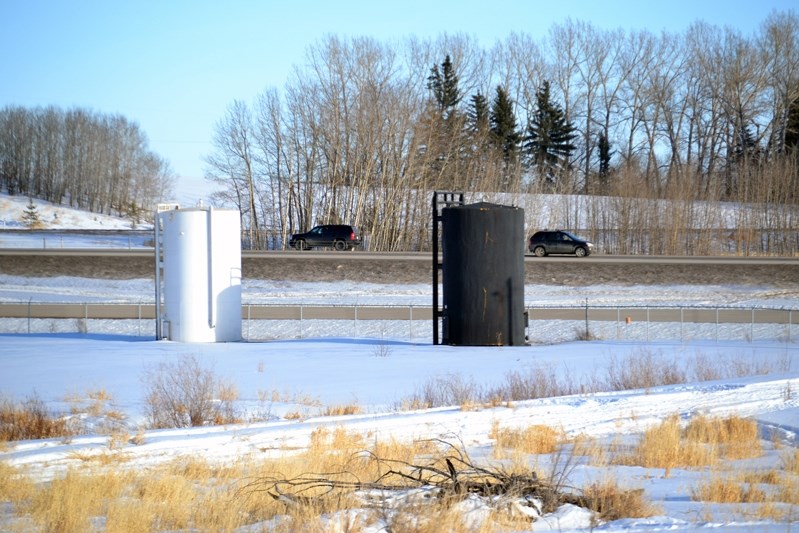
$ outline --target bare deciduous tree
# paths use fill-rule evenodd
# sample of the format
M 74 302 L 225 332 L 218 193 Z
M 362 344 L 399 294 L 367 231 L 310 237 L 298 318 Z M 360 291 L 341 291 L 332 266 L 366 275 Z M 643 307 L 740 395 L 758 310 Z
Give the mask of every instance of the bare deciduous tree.
M 25 194 L 59 204 L 63 203 L 97 212 L 111 213 L 138 218 L 143 213 L 151 212 L 153 204 L 170 194 L 174 178 L 167 162 L 149 150 L 146 136 L 135 123 L 120 115 L 104 115 L 78 108 L 65 111 L 55 107 L 28 109 L 10 106 L 0 110 L 0 186 L 10 194 Z
M 536 92 L 545 80 L 552 80 L 552 98 L 561 104 L 566 119 L 577 128 L 576 149 L 559 172 L 557 193 L 614 195 L 618 198 L 587 202 L 580 198 L 550 199 L 550 223 L 584 231 L 612 251 L 663 253 L 719 252 L 718 240 L 729 225 L 712 205 L 728 199 L 747 206 L 737 223 L 736 235 L 769 233 L 768 244 L 790 251 L 790 243 L 772 236 L 797 226 L 797 164 L 783 152 L 789 113 L 799 96 L 799 22 L 794 12 L 770 16 L 752 38 L 699 21 L 680 34 L 599 29 L 577 20 L 558 25 L 541 39 L 515 33 L 486 52 L 471 37 L 459 34 L 424 41 L 413 37 L 390 45 L 367 38 L 327 37 L 310 47 L 302 67 L 296 66 L 282 93 L 273 88 L 258 97 L 251 117 L 234 122 L 227 116 L 209 160 L 209 177 L 225 184 L 219 196 L 244 211 L 250 229 L 268 228 L 275 234 L 270 246 L 280 246 L 290 233 L 320 223 L 349 222 L 361 229 L 367 246 L 374 250 L 422 250 L 430 247 L 430 195 L 441 188 L 462 190 L 481 200 L 491 198 L 524 206 L 531 221 L 544 212 L 538 199 L 517 194 L 542 192 L 533 167 L 508 167 L 506 157 L 491 147 L 487 136 L 467 118 L 475 95 L 489 95 L 500 85 L 514 104 L 521 129 L 527 129 L 536 109 Z M 438 71 L 438 83 L 455 81 L 459 96 L 442 107 L 429 83 Z M 748 244 L 737 249 L 741 253 L 762 253 L 762 247 Z M 65 164 L 87 164 L 79 150 Z M 249 134 L 246 151 L 240 143 L 243 130 Z M 35 163 L 47 174 L 47 160 Z

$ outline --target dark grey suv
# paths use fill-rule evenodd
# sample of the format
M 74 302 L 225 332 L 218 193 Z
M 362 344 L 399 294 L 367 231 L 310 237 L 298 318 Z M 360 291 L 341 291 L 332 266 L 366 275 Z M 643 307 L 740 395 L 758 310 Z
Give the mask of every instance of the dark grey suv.
M 552 231 L 539 231 L 535 233 L 530 237 L 528 245 L 528 251 L 539 257 L 543 257 L 552 254 L 573 254 L 578 257 L 584 257 L 590 255 L 593 250 L 594 244 L 565 231 L 556 230 Z
M 289 247 L 299 250 L 306 250 L 315 247 L 331 247 L 338 251 L 351 250 L 360 245 L 361 241 L 357 233 L 353 227 L 349 225 L 319 225 L 304 233 L 293 234 L 289 241 Z

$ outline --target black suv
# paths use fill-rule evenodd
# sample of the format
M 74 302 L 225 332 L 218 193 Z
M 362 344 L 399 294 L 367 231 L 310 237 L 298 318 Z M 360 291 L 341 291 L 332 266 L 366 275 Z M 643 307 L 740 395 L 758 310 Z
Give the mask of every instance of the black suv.
M 554 231 L 539 231 L 533 234 L 529 239 L 528 250 L 538 257 L 543 257 L 550 254 L 573 254 L 579 257 L 589 256 L 593 249 L 593 244 L 565 231 L 556 230 Z
M 351 250 L 362 243 L 354 228 L 349 225 L 319 225 L 307 232 L 292 235 L 289 241 L 289 247 L 299 250 L 305 250 L 315 247 L 331 247 L 338 251 Z

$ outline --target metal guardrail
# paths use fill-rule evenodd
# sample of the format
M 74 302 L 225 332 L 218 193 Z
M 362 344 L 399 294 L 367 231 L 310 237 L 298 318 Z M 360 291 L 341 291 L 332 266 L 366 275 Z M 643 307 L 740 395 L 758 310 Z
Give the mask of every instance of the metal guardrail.
M 350 306 L 300 305 L 291 306 L 262 304 L 243 304 L 242 309 L 242 319 L 247 320 L 426 320 L 432 319 L 432 309 L 428 306 L 384 306 L 372 305 Z M 0 318 L 59 319 L 155 319 L 155 303 L 124 304 L 114 303 L 46 303 L 33 301 L 25 303 L 0 303 Z
M 720 328 L 740 326 L 744 328 L 738 335 L 750 339 L 755 337 L 755 327 L 766 326 L 779 329 L 778 336 L 790 342 L 797 336 L 793 328 L 799 328 L 799 309 L 781 308 L 748 308 L 732 307 L 666 306 L 648 307 L 592 306 L 587 303 L 583 305 L 526 307 L 529 322 L 528 331 L 537 328 L 544 331 L 531 336 L 539 337 L 552 335 L 547 322 L 559 321 L 571 325 L 564 329 L 574 336 L 585 338 L 595 338 L 598 331 L 603 338 L 632 338 L 634 332 L 636 337 L 648 340 L 655 335 L 649 331 L 658 324 L 676 325 L 679 329 L 671 334 L 671 338 L 719 338 Z M 433 314 L 432 306 L 332 305 L 283 305 L 250 303 L 242 305 L 242 319 L 249 339 L 250 325 L 265 321 L 293 321 L 299 324 L 299 336 L 302 336 L 302 324 L 306 321 L 352 321 L 356 323 L 370 321 L 431 321 Z M 133 303 L 55 303 L 31 302 L 0 302 L 0 319 L 26 320 L 27 326 L 9 328 L 0 320 L 0 332 L 15 328 L 17 332 L 32 332 L 31 323 L 37 320 L 63 321 L 72 319 L 78 323 L 76 327 L 81 334 L 89 331 L 88 323 L 92 320 L 136 320 L 139 333 L 148 328 L 147 322 L 155 320 L 155 304 L 151 302 Z M 697 333 L 696 328 L 711 327 Z M 414 326 L 409 329 L 413 338 Z
M 115 304 L 93 303 L 51 303 L 29 302 L 27 303 L 0 303 L 0 318 L 59 319 L 154 319 L 155 304 Z
M 745 323 L 799 325 L 795 320 L 799 315 L 799 310 L 782 308 L 754 308 L 681 306 L 677 307 L 603 306 L 575 305 L 571 306 L 553 306 L 527 307 L 529 320 L 577 320 L 623 322 Z M 265 320 L 430 320 L 432 316 L 432 306 L 360 305 L 314 305 L 242 304 L 242 319 Z M 155 319 L 155 303 L 51 303 L 31 302 L 0 302 L 0 318 L 103 319 Z
M 623 322 L 628 324 L 634 322 L 657 322 L 739 324 L 775 324 L 792 325 L 794 317 L 793 313 L 797 310 L 776 308 L 747 308 L 697 307 L 684 306 L 675 308 L 659 307 L 581 307 L 552 307 L 528 309 L 530 320 L 577 320 Z

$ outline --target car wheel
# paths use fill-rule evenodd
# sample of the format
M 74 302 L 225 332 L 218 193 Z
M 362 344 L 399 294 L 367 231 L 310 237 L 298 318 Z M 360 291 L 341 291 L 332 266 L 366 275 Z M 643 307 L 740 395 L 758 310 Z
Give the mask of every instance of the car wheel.
M 538 246 L 534 248 L 533 252 L 535 256 L 539 257 L 543 257 L 547 255 L 546 252 L 545 248 L 542 246 Z
M 574 252 L 577 257 L 583 257 L 587 256 L 587 252 L 585 248 L 583 247 L 577 247 Z
M 345 242 L 340 240 L 338 240 L 334 242 L 334 246 L 333 246 L 336 251 L 342 251 L 346 250 L 347 247 Z
M 298 240 L 295 244 L 295 248 L 300 251 L 307 250 L 308 248 L 305 240 Z

